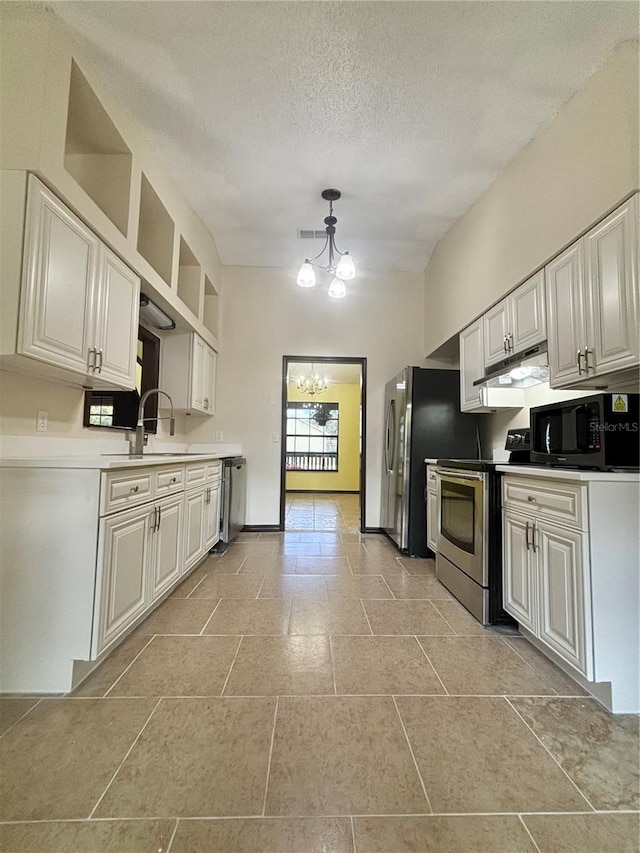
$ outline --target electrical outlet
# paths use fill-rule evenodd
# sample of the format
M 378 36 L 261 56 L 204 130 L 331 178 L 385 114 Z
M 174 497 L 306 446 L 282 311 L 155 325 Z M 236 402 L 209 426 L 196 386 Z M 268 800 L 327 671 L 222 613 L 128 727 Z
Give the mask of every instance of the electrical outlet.
M 215 436 L 215 441 L 218 442 L 222 442 L 223 440 L 223 432 L 221 431 L 216 431 Z
M 273 433 L 272 431 L 272 441 L 273 443 L 277 443 L 280 441 L 280 437 L 278 432 L 274 431 Z
M 36 431 L 47 431 L 48 427 L 48 411 L 38 410 L 37 412 L 37 416 Z

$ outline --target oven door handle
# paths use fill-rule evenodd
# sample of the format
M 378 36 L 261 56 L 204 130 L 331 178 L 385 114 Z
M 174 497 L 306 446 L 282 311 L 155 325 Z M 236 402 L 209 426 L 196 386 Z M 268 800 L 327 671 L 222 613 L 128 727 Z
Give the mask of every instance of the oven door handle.
M 481 483 L 484 481 L 484 475 L 480 474 L 477 475 L 473 474 L 453 474 L 448 471 L 445 471 L 438 469 L 437 472 L 443 480 L 450 482 L 455 482 L 462 481 L 466 482 L 471 481 Z

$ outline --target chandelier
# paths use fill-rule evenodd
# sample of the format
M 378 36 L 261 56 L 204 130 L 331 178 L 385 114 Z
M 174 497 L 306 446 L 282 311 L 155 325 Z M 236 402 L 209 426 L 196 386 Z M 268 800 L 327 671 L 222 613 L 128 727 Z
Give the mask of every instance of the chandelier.
M 316 275 L 314 267 L 325 270 L 333 277 L 328 290 L 328 296 L 335 298 L 343 298 L 346 294 L 345 282 L 354 278 L 356 273 L 353 259 L 348 252 L 340 252 L 335 245 L 335 235 L 337 219 L 333 214 L 333 202 L 341 198 L 341 192 L 336 189 L 325 189 L 322 193 L 322 198 L 329 202 L 329 215 L 324 218 L 327 236 L 321 252 L 313 258 L 307 258 L 301 266 L 297 279 L 297 284 L 302 287 L 313 287 L 316 283 Z M 315 262 L 328 249 L 328 261 L 326 265 Z M 340 258 L 336 265 L 336 255 Z
M 326 377 L 322 377 L 316 372 L 314 372 L 314 367 L 312 363 L 311 372 L 305 377 L 301 375 L 296 379 L 296 389 L 300 392 L 310 396 L 323 393 L 328 387 L 328 381 Z

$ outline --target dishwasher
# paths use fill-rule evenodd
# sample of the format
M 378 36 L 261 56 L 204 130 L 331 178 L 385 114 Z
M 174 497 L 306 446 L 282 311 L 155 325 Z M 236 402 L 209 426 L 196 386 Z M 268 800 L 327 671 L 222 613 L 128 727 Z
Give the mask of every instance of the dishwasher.
M 220 540 L 215 551 L 224 551 L 243 528 L 245 523 L 246 501 L 246 457 L 234 457 L 222 459 L 223 472 L 222 481 L 220 526 Z

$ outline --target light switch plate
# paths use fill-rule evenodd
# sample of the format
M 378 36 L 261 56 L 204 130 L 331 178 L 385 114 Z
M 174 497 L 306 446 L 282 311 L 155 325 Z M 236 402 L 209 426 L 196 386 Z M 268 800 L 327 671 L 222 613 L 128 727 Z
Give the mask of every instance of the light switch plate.
M 274 431 L 273 433 L 272 431 L 272 442 L 275 443 L 279 443 L 280 437 L 278 432 Z
M 36 431 L 47 431 L 48 427 L 48 412 L 43 410 L 38 410 L 37 413 Z
M 216 431 L 215 436 L 215 441 L 218 442 L 222 442 L 223 440 L 223 432 L 221 431 Z

